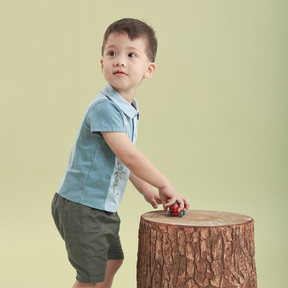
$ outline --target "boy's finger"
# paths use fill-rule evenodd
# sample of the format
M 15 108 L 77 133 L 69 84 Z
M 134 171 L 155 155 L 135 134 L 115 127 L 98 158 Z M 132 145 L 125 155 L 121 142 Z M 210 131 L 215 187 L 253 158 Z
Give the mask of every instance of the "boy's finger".
M 164 201 L 162 201 L 162 204 L 165 212 L 166 211 L 168 210 L 166 209 L 170 206 L 169 203 L 168 203 Z M 168 204 L 168 205 L 167 206 L 167 204 Z
M 156 200 L 153 198 L 149 201 L 152 206 L 152 207 L 156 209 L 158 206 Z
M 160 198 L 156 200 L 157 204 L 162 204 L 162 202 Z
M 176 199 L 173 198 L 173 199 L 166 200 L 168 201 L 164 204 L 162 205 L 166 208 L 165 212 L 167 209 L 167 208 L 175 203 Z
M 180 205 L 178 209 L 178 212 L 182 211 L 184 208 L 184 202 L 182 198 L 179 198 L 181 199 L 176 201 L 180 204 Z
M 189 201 L 185 198 L 183 199 L 186 209 L 188 210 L 190 206 L 190 205 Z

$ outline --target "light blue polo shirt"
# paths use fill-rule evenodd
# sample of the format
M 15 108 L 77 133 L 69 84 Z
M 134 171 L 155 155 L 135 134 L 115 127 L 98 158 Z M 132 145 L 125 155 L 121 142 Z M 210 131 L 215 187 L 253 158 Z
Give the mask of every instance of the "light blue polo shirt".
M 129 170 L 119 159 L 110 148 L 102 136 L 101 132 L 125 132 L 135 146 L 137 136 L 137 132 L 139 117 L 139 112 L 136 100 L 133 100 L 133 106 L 129 103 L 108 83 L 103 90 L 99 93 L 87 107 L 76 136 L 69 158 L 67 169 L 57 190 L 57 193 L 68 200 L 90 207 L 111 212 L 115 212 L 119 206 L 123 196 L 129 177 Z

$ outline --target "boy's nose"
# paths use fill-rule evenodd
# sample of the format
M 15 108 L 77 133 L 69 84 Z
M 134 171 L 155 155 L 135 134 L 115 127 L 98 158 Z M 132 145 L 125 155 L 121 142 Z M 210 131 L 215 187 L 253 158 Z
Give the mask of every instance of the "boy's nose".
M 114 64 L 115 66 L 124 67 L 126 66 L 126 64 L 123 58 L 124 57 L 117 57 L 117 59 L 115 59 L 115 63 Z

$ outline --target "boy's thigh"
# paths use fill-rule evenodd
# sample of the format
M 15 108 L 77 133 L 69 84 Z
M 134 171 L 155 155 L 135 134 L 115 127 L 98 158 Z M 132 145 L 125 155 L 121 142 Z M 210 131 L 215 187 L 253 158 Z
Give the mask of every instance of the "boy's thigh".
M 107 252 L 107 259 L 112 260 L 123 260 L 124 258 L 124 254 L 123 252 L 121 243 L 120 238 L 118 233 L 114 238 L 110 244 L 109 248 Z
M 54 198 L 52 206 L 52 212 L 56 226 L 65 242 L 69 260 L 72 265 L 77 271 L 77 280 L 84 283 L 103 282 L 105 279 L 105 274 L 107 262 L 107 258 L 123 259 L 123 254 L 121 244 L 118 233 L 119 231 L 120 220 L 117 213 L 111 213 L 91 208 L 75 203 L 56 195 Z

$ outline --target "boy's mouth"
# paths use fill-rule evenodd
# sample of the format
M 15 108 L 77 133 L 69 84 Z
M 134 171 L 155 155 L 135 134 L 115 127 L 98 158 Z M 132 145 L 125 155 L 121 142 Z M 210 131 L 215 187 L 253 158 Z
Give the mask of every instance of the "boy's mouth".
M 123 76 L 127 76 L 127 75 L 124 71 L 120 70 L 117 70 L 113 72 L 113 75 Z

